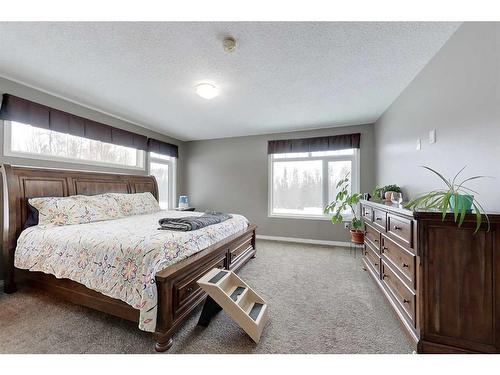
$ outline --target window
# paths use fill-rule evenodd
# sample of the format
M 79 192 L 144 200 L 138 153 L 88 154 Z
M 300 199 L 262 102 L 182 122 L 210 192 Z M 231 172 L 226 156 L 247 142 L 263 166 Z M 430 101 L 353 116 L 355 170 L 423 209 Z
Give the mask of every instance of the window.
M 172 209 L 175 205 L 175 198 L 176 194 L 175 190 L 176 162 L 176 158 L 151 152 L 149 154 L 149 174 L 155 176 L 158 185 L 159 195 L 159 204 L 162 209 Z
M 351 192 L 359 192 L 359 149 L 348 149 L 346 150 L 280 154 L 269 154 L 269 215 L 296 218 L 312 218 L 329 219 L 323 212 L 324 207 L 336 197 L 336 184 L 346 173 L 350 173 L 351 179 Z
M 18 122 L 4 121 L 4 155 L 51 160 L 90 164 L 103 165 L 126 168 L 140 169 L 144 169 L 144 156 L 145 152 L 137 149 L 102 142 L 41 128 Z

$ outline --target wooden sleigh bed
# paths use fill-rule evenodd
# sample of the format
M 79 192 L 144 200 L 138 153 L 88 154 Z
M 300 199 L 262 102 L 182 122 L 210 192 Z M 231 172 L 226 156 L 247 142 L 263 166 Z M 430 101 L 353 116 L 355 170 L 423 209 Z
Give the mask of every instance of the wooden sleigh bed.
M 158 187 L 154 176 L 143 176 L 21 167 L 3 164 L 1 169 L 3 180 L 3 245 L 4 289 L 6 293 L 16 292 L 18 284 L 28 283 L 32 286 L 54 294 L 68 301 L 135 322 L 139 321 L 139 311 L 121 300 L 111 298 L 68 279 L 58 279 L 51 275 L 14 268 L 14 255 L 18 238 L 24 227 L 28 214 L 28 199 L 35 197 L 82 195 L 93 195 L 105 193 L 130 193 L 151 192 L 158 200 Z M 158 310 L 156 331 L 153 335 L 156 342 L 155 349 L 159 351 L 166 351 L 171 347 L 173 335 L 196 307 L 205 299 L 206 295 L 195 281 L 214 268 L 237 270 L 251 258 L 255 256 L 255 225 L 249 225 L 247 229 L 239 232 L 181 261 L 170 266 L 156 274 L 156 283 L 158 291 Z

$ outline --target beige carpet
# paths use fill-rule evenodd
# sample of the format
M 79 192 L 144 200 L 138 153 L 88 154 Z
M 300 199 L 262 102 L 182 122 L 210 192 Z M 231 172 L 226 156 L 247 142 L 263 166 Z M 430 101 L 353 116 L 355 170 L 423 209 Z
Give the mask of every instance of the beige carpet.
M 201 309 L 197 310 L 174 338 L 174 344 L 168 353 L 412 353 L 410 344 L 390 307 L 383 301 L 381 293 L 366 272 L 362 270 L 360 253 L 356 257 L 347 249 L 264 241 L 257 241 L 257 257 L 249 262 L 238 274 L 267 300 L 270 308 L 270 320 L 258 345 L 253 343 L 222 310 L 206 329 L 196 325 Z M 153 353 L 153 342 L 150 334 L 140 331 L 132 323 L 81 307 L 60 301 L 37 291 L 24 289 L 12 295 L 0 294 L 0 353 Z

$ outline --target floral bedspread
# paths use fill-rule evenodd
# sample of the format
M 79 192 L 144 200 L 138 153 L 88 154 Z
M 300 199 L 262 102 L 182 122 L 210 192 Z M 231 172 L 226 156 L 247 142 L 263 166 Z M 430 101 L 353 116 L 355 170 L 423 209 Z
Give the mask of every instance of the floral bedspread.
M 155 332 L 157 313 L 157 291 L 155 280 L 156 273 L 212 245 L 237 232 L 247 228 L 248 222 L 246 218 L 240 215 L 235 215 L 227 221 L 190 232 L 177 232 L 157 229 L 159 218 L 189 216 L 202 214 L 194 212 L 160 211 L 154 213 L 98 222 L 46 228 L 37 226 L 31 227 L 22 232 L 18 240 L 15 256 L 15 267 L 52 274 L 58 278 L 67 278 L 80 283 L 91 289 L 113 298 L 119 299 L 140 310 L 139 328 L 145 331 Z

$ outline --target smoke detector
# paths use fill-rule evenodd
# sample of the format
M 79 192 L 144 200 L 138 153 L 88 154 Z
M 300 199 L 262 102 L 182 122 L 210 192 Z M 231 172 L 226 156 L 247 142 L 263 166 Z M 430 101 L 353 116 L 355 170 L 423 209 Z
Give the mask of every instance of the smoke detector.
M 231 37 L 228 37 L 223 40 L 223 46 L 225 51 L 229 53 L 234 52 L 236 48 L 236 41 L 235 39 Z

